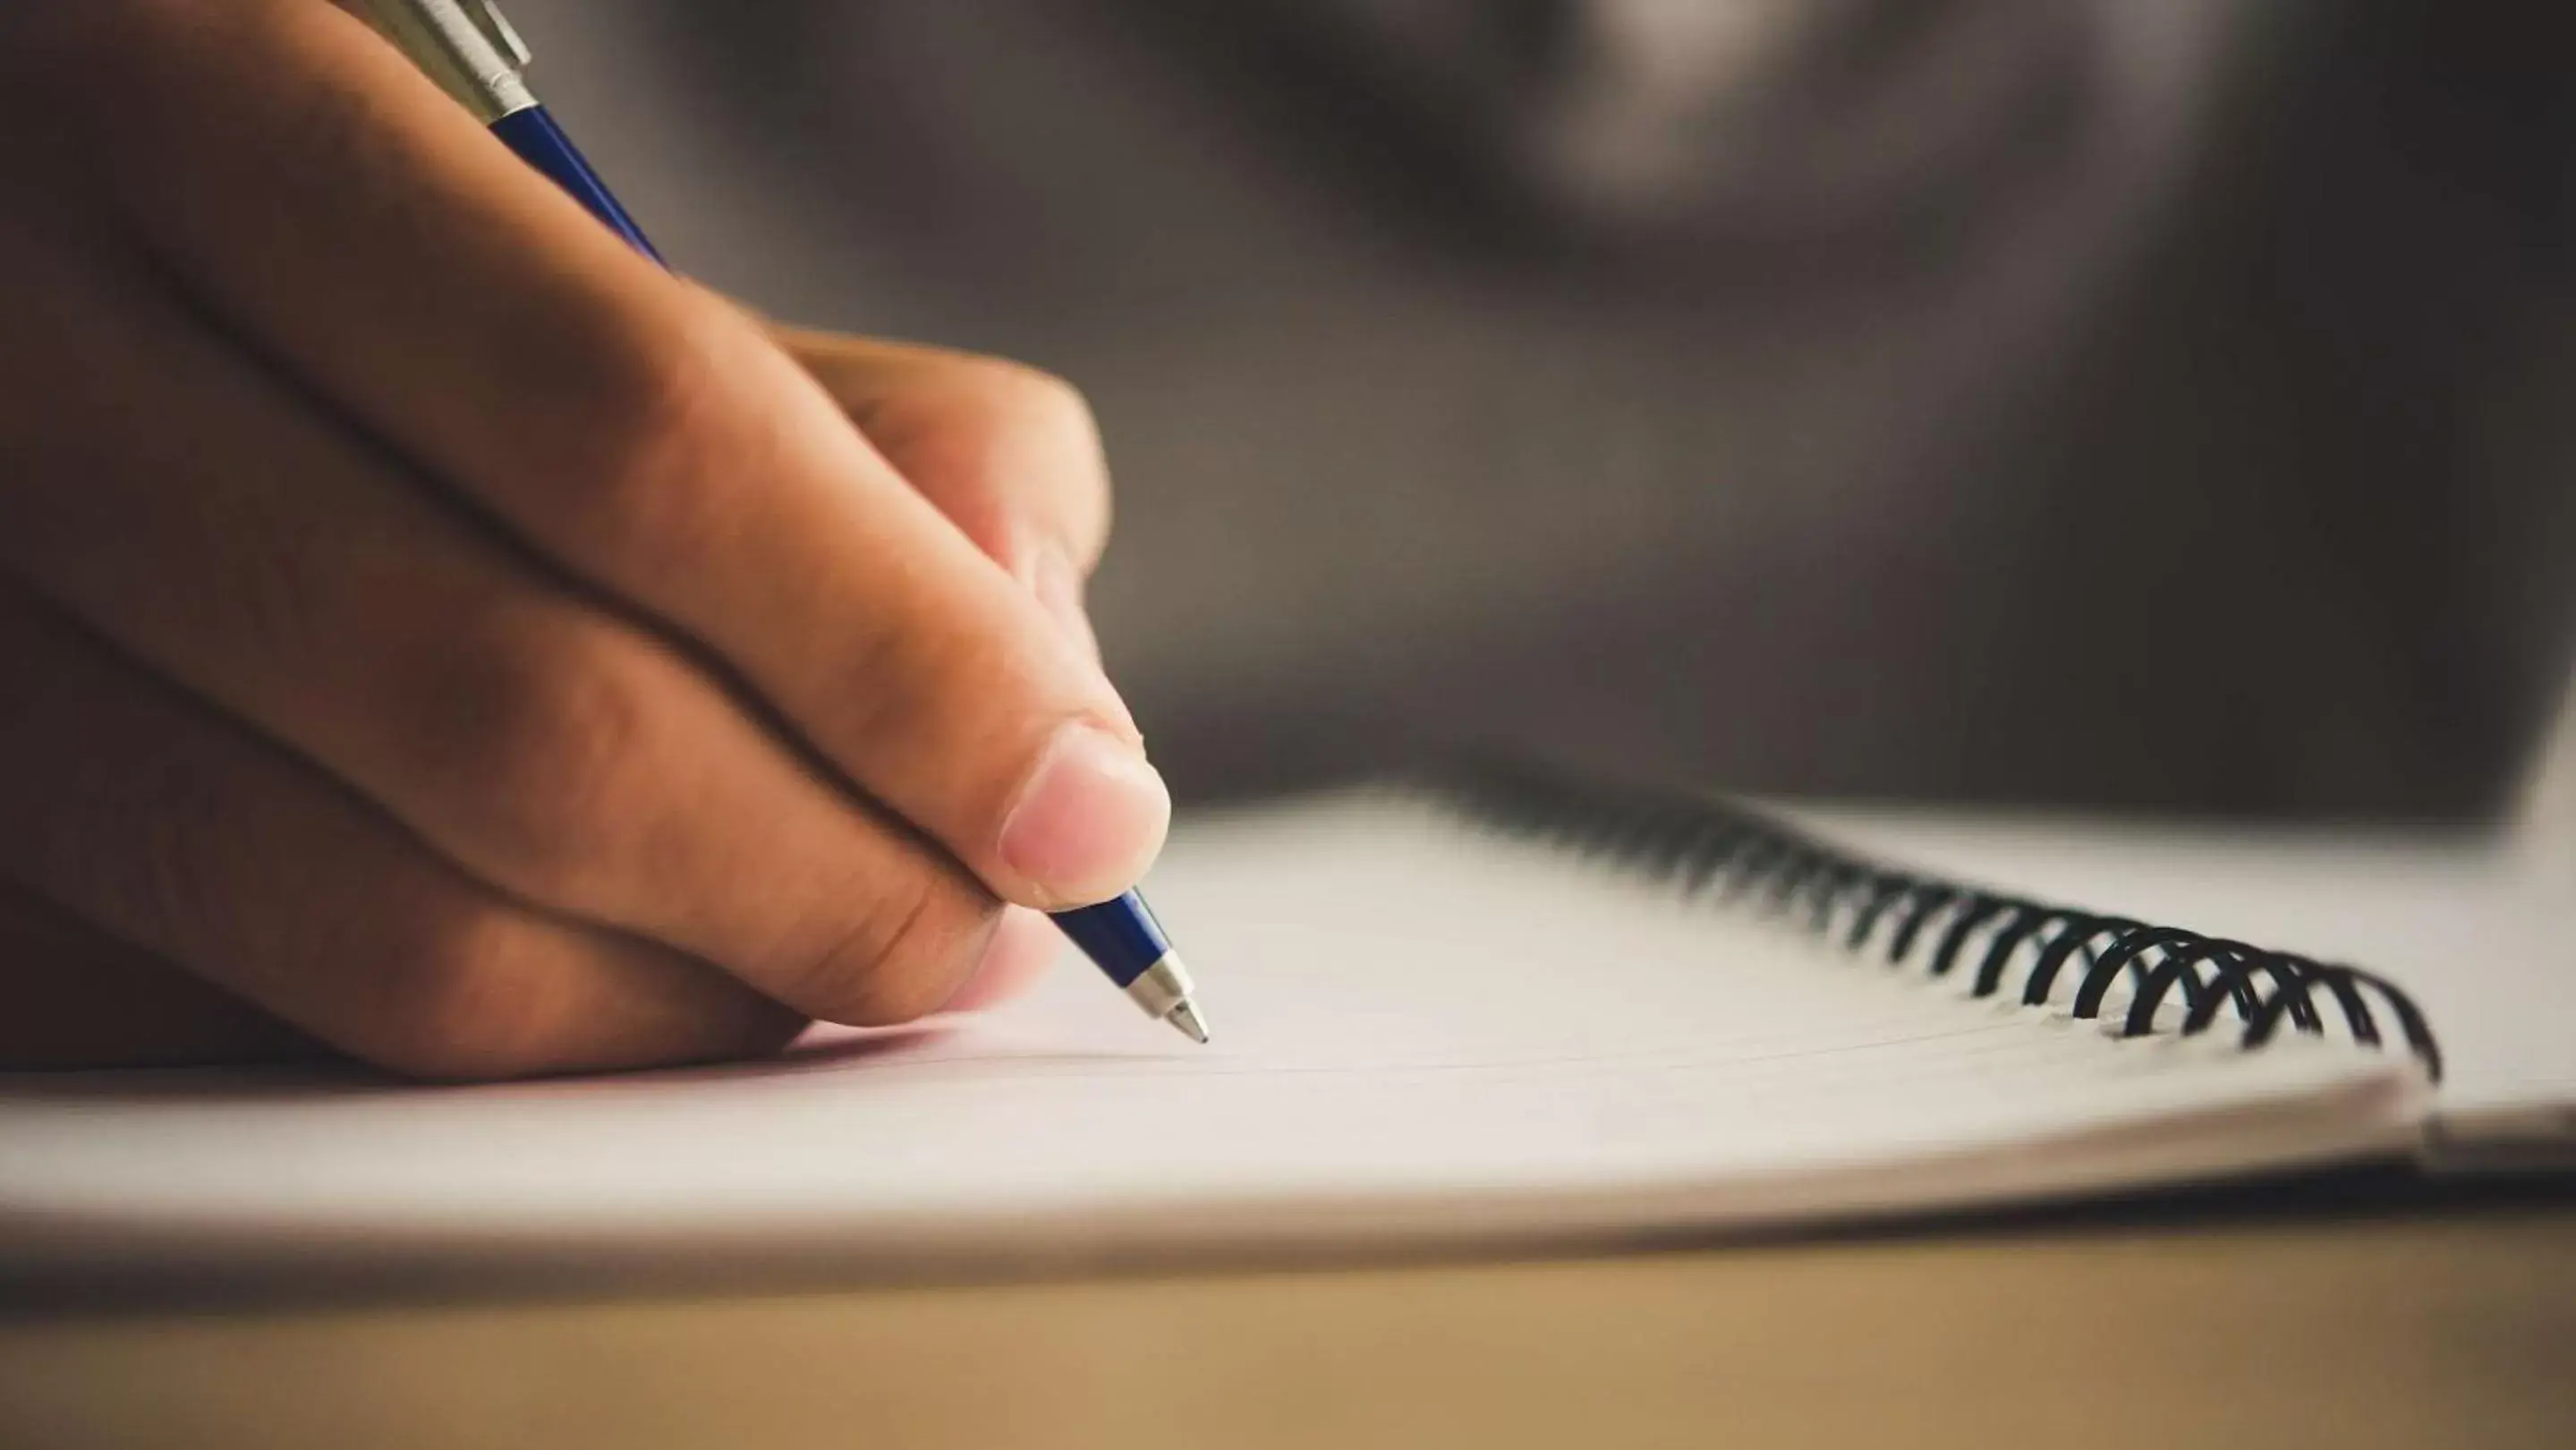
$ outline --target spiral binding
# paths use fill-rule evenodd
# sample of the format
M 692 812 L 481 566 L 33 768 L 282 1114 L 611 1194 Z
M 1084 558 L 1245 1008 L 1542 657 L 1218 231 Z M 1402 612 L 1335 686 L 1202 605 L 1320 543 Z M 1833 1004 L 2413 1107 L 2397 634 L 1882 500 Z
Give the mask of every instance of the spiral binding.
M 1972 965 L 1974 996 L 1993 996 L 2017 979 L 2023 1005 L 2043 1007 L 2073 971 L 2072 1016 L 2094 1020 L 2124 976 L 2133 987 L 2119 1035 L 2148 1035 L 2169 996 L 2182 1002 L 2181 1035 L 2200 1035 L 2232 1007 L 2247 1050 L 2265 1045 L 2286 1022 L 2299 1033 L 2325 1034 L 2329 1007 L 2354 1043 L 2386 1049 L 2380 1011 L 2393 1018 L 2404 1044 L 2439 1081 L 2442 1055 L 2424 1014 L 2400 988 L 2371 972 L 2166 926 L 2035 901 L 1883 865 L 1732 803 L 1601 787 L 1525 766 L 1479 762 L 1446 766 L 1400 784 L 1491 830 L 1595 856 L 1679 887 L 1684 896 L 1747 904 L 1792 923 L 1856 956 L 1879 955 L 1890 967 L 1916 966 L 1935 979 Z

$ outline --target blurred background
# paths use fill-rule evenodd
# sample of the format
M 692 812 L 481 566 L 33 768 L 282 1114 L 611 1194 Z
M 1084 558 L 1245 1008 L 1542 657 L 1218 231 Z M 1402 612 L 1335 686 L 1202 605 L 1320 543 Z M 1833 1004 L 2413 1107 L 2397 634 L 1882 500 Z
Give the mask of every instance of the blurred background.
M 1295 787 L 1466 745 L 1672 784 L 1775 793 L 2330 818 L 2479 819 L 2505 812 L 2539 757 L 2576 645 L 2576 94 L 2544 7 L 2267 0 L 511 0 L 546 93 L 680 267 L 780 317 L 1027 358 L 1080 383 L 1100 414 L 1119 488 L 1119 529 L 1093 597 L 1112 668 L 1185 800 Z

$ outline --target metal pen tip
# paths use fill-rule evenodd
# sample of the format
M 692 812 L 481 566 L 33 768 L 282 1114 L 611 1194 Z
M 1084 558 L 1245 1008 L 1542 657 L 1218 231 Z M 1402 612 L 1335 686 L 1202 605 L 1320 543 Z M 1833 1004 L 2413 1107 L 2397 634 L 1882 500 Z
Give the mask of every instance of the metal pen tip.
M 1210 1035 L 1191 1001 L 1184 999 L 1173 1005 L 1164 1019 L 1199 1045 L 1207 1045 L 1210 1040 Z

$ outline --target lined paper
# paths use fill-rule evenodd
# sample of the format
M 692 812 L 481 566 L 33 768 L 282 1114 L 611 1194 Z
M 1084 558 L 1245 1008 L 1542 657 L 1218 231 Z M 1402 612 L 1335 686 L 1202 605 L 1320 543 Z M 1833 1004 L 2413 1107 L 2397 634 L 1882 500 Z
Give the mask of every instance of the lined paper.
M 2422 1083 L 2407 1059 L 2300 1041 L 2249 1055 L 2213 1041 L 2111 1040 L 2098 1025 L 2001 1005 L 1834 954 L 1780 928 L 1527 845 L 1485 839 L 1418 807 L 1351 797 L 1190 824 L 1148 887 L 1197 975 L 1216 1041 L 1201 1049 L 1147 1020 L 1085 968 L 1067 962 L 1030 998 L 988 1018 L 892 1034 L 819 1034 L 776 1063 L 510 1086 L 434 1090 L 300 1076 L 133 1075 L 14 1081 L 0 1098 L 0 1264 L 208 1259 L 470 1262 L 520 1255 L 807 1254 L 868 1263 L 1018 1261 L 1032 1255 L 1585 1237 L 1916 1210 L 2390 1150 L 2409 1141 Z

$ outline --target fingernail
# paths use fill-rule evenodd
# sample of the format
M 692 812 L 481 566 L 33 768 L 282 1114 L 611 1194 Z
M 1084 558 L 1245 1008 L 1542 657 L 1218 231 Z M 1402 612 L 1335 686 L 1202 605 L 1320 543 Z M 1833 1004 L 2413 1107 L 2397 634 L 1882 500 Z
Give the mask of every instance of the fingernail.
M 1040 548 L 1031 567 L 1031 588 L 1041 605 L 1055 621 L 1060 629 L 1096 667 L 1102 658 L 1098 640 L 1085 608 L 1083 578 L 1067 552 L 1051 543 Z
M 1110 899 L 1140 878 L 1159 848 L 1168 825 L 1171 801 L 1164 782 L 1139 751 L 1096 725 L 1078 720 L 1060 728 L 1007 814 L 997 846 L 1003 863 L 1029 883 L 1042 907 L 1058 909 Z

